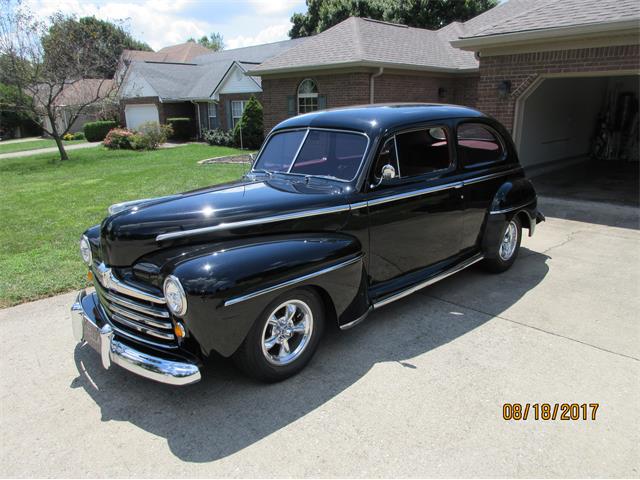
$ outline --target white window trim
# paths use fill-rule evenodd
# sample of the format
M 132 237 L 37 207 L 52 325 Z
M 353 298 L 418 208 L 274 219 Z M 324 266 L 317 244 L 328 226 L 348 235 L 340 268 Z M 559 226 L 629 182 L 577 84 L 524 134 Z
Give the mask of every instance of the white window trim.
M 312 82 L 317 90 L 317 84 L 312 78 L 307 78 L 299 83 L 297 91 L 296 102 L 297 114 L 305 113 L 309 112 L 300 112 L 300 99 L 313 98 L 318 99 L 319 95 L 317 91 L 312 93 L 300 93 L 300 89 L 303 84 L 308 81 Z M 317 99 L 316 101 L 317 108 L 319 107 Z
M 245 100 L 232 100 L 231 103 L 232 126 L 235 127 L 236 123 L 241 119 L 243 113 L 246 106 L 247 101 Z M 234 104 L 239 104 L 237 103 L 241 104 L 240 112 L 240 116 L 235 116 L 234 111 Z

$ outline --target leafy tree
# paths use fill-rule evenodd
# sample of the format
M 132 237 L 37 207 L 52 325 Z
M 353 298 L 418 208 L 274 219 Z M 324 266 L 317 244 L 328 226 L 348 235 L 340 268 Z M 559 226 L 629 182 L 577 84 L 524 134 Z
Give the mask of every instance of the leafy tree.
M 196 41 L 193 37 L 188 39 L 188 42 L 192 42 L 197 43 L 211 50 L 215 51 L 219 51 L 223 50 L 225 46 L 223 36 L 219 33 L 214 32 L 207 36 L 203 36 Z
M 90 53 L 93 57 L 101 57 L 105 60 L 93 64 L 101 63 L 101 67 L 95 70 L 94 78 L 113 78 L 120 57 L 124 49 L 135 50 L 152 51 L 148 45 L 133 38 L 119 25 L 92 17 L 84 17 L 79 19 L 57 15 L 56 20 L 50 27 L 42 39 L 45 56 L 49 50 L 53 56 L 59 56 L 58 46 L 61 42 L 65 42 L 70 40 L 76 44 L 86 38 L 91 37 L 91 52 L 82 52 L 86 55 Z M 70 47 L 67 54 L 58 58 L 62 61 L 72 60 L 76 54 Z
M 104 55 L 106 46 L 99 28 L 91 29 L 63 28 L 72 18 L 57 14 L 50 18 L 47 25 L 26 8 L 15 4 L 10 0 L 0 0 L 0 58 L 7 64 L 3 66 L 3 78 L 6 84 L 13 86 L 18 93 L 12 97 L 11 103 L 2 109 L 27 115 L 41 125 L 44 117 L 49 120 L 48 125 L 43 125 L 43 130 L 55 140 L 62 160 L 67 160 L 68 156 L 63 146 L 62 139 L 76 119 L 91 106 L 101 105 L 105 98 L 110 98 L 117 88 L 116 82 L 103 77 L 114 70 L 119 59 L 113 55 Z M 69 91 L 73 94 L 73 109 L 68 111 L 66 127 L 59 124 L 62 111 L 62 100 Z M 125 47 L 112 41 L 111 48 Z M 94 79 L 88 83 L 85 79 Z M 90 23 L 95 26 L 100 24 Z
M 235 144 L 244 148 L 255 149 L 259 148 L 263 140 L 263 107 L 253 94 L 246 104 L 241 118 L 234 128 L 233 133 Z
M 351 16 L 364 17 L 428 29 L 438 29 L 454 21 L 463 22 L 497 5 L 498 0 L 306 0 L 307 10 L 305 14 L 296 13 L 290 18 L 293 25 L 289 33 L 290 38 L 298 38 L 317 34 L 345 20 Z

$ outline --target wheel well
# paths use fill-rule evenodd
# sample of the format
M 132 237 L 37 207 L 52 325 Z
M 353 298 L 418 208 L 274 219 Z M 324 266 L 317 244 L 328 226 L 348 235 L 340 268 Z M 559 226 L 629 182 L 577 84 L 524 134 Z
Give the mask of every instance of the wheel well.
M 318 286 L 313 286 L 305 287 L 317 294 L 322 300 L 326 316 L 328 321 L 326 325 L 331 325 L 338 326 L 337 319 L 337 315 L 333 301 L 330 296 L 328 292 L 324 289 Z
M 520 211 L 516 216 L 517 216 L 521 223 L 522 227 L 528 229 L 530 233 L 531 231 L 531 220 L 528 214 L 524 211 Z

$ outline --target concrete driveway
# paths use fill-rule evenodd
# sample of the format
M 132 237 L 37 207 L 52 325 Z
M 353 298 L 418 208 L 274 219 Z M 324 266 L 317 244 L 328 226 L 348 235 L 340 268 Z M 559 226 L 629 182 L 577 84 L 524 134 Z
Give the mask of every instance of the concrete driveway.
M 520 258 L 509 272 L 494 277 L 474 268 L 374 313 L 364 324 L 348 332 L 329 332 L 310 366 L 299 376 L 277 385 L 260 385 L 243 378 L 227 360 L 211 360 L 202 383 L 183 388 L 172 388 L 141 379 L 115 367 L 103 372 L 95 353 L 74 345 L 67 311 L 72 293 L 0 311 L 1 341 L 0 386 L 1 476 L 36 476 L 287 477 L 291 476 L 422 477 L 438 476 L 527 477 L 640 476 L 640 333 L 640 234 L 637 230 L 549 217 L 533 239 L 525 239 Z M 501 414 L 504 402 L 600 403 L 596 421 L 504 421 Z

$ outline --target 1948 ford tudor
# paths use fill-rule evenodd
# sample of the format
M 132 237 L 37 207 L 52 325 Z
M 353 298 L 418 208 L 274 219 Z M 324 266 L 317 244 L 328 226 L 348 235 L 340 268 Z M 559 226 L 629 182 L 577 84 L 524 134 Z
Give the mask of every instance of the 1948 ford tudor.
M 316 112 L 288 119 L 271 130 L 247 175 L 239 181 L 175 195 L 112 205 L 107 218 L 81 235 L 80 250 L 96 289 L 92 294 L 81 290 L 72 308 L 73 328 L 76 339 L 96 349 L 105 369 L 114 363 L 139 375 L 168 384 L 183 385 L 200 380 L 202 361 L 215 352 L 234 359 L 244 372 L 265 381 L 278 381 L 299 372 L 313 356 L 325 328 L 332 324 L 346 330 L 364 320 L 371 311 L 399 299 L 480 261 L 489 272 L 505 272 L 517 258 L 523 228 L 532 236 L 537 223 L 543 220 L 532 184 L 525 177 L 510 136 L 498 122 L 473 109 L 448 105 L 406 104 L 365 106 Z

